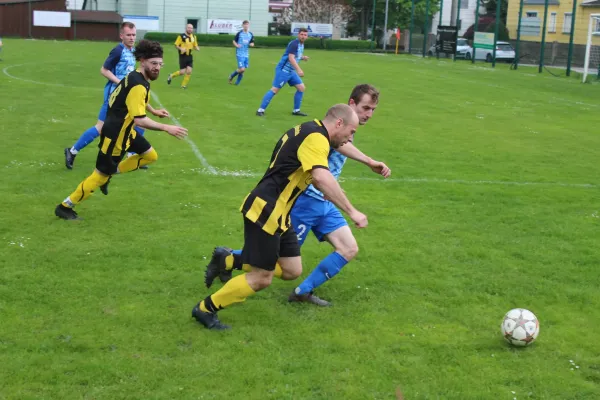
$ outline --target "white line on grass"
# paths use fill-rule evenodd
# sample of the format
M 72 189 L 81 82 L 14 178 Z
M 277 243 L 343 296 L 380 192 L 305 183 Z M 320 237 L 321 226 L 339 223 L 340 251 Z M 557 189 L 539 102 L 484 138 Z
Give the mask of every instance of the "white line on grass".
M 339 179 L 340 181 L 349 180 L 361 181 L 396 182 L 421 183 L 439 183 L 452 184 L 475 185 L 492 185 L 515 186 L 536 186 L 559 187 L 588 188 L 598 188 L 600 185 L 594 184 L 585 184 L 554 182 L 527 182 L 480 180 L 445 179 L 433 178 L 390 178 L 386 179 L 370 177 L 347 177 Z M 209 163 L 192 140 L 186 137 L 185 140 L 191 148 L 197 158 L 204 168 L 196 170 L 196 172 L 226 177 L 261 177 L 263 174 L 257 172 L 247 171 L 232 171 L 215 168 Z M 49 86 L 97 90 L 89 87 L 79 87 L 56 83 L 51 83 L 32 80 L 11 75 L 8 71 L 11 68 L 22 66 L 27 64 L 20 64 L 18 65 L 11 65 L 4 68 L 3 73 L 7 76 L 13 79 L 35 84 Z M 165 108 L 156 94 L 151 91 L 151 96 L 160 108 Z M 181 126 L 180 121 L 170 114 L 170 118 L 176 126 Z M 566 99 L 554 99 L 566 101 Z

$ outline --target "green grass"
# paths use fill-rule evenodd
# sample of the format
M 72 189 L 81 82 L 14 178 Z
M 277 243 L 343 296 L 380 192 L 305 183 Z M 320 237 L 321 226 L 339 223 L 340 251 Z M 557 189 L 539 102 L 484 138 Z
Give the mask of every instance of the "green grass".
M 330 310 L 285 303 L 294 282 L 277 282 L 245 303 L 220 312 L 221 320 L 234 326 L 231 332 L 209 332 L 190 318 L 192 305 L 210 293 L 201 283 L 205 263 L 215 245 L 241 246 L 243 222 L 237 208 L 258 177 L 210 175 L 187 143 L 153 131 L 146 135 L 159 153 L 159 161 L 148 169 L 115 178 L 109 196 L 95 195 L 77 208 L 85 220 L 74 224 L 56 219 L 52 211 L 94 167 L 96 142 L 78 155 L 74 171 L 64 169 L 62 151 L 94 122 L 101 103 L 103 80 L 97 71 L 112 45 L 105 43 L 5 40 L 0 78 L 0 156 L 2 205 L 0 218 L 0 399 L 395 399 L 398 387 L 408 399 L 596 399 L 600 397 L 599 194 L 598 133 L 600 86 L 580 85 L 579 80 L 534 74 L 534 69 L 509 70 L 507 65 L 490 66 L 410 57 L 312 51 L 304 68 L 307 88 L 303 110 L 318 118 L 334 103 L 345 102 L 353 85 L 366 81 L 382 89 L 381 101 L 374 118 L 358 132 L 356 143 L 364 152 L 391 165 L 393 177 L 384 182 L 359 163 L 348 162 L 341 183 L 355 205 L 369 216 L 369 228 L 355 232 L 361 252 L 337 277 L 319 289 L 319 295 L 336 303 Z M 250 69 L 240 87 L 227 85 L 226 77 L 235 65 L 233 49 L 203 48 L 195 61 L 195 71 L 187 92 L 165 83 L 166 74 L 177 69 L 175 53 L 168 50 L 161 78 L 151 88 L 185 128 L 210 165 L 225 171 L 263 172 L 277 138 L 300 120 L 290 115 L 293 91 L 286 88 L 273 101 L 262 120 L 253 115 L 270 83 L 280 50 L 253 50 Z M 499 327 L 503 314 L 513 307 L 529 308 L 541 319 L 540 339 L 528 349 L 513 349 L 502 340 Z M 331 249 L 311 237 L 302 249 L 306 275 Z

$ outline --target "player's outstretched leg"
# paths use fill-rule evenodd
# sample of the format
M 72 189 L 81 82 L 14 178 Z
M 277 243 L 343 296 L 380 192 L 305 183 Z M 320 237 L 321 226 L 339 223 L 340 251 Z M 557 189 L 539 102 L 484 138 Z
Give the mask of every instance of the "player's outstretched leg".
M 264 96 L 263 98 L 260 106 L 256 113 L 257 116 L 264 116 L 265 111 L 271 101 L 276 94 L 278 93 L 279 89 L 275 87 L 272 87 Z
M 93 126 L 85 131 L 71 148 L 65 148 L 64 152 L 65 158 L 65 165 L 67 169 L 72 169 L 77 154 L 80 151 L 97 138 L 100 134 L 97 128 L 97 126 Z
M 229 75 L 228 82 L 230 84 L 232 84 L 233 78 L 234 78 L 240 73 L 238 72 L 240 71 L 236 70 L 231 74 Z
M 204 281 L 207 288 L 210 288 L 213 282 L 216 277 L 220 277 L 221 281 L 225 283 L 230 280 L 232 276 L 231 272 L 233 268 L 226 269 L 226 259 L 232 255 L 232 249 L 225 247 L 219 246 L 214 249 L 211 259 L 209 263 L 206 267 Z
M 292 114 L 298 116 L 307 116 L 307 114 L 300 111 L 301 106 L 304 92 L 305 88 L 304 84 L 300 84 L 296 85 L 297 90 L 294 96 L 294 108 Z
M 94 172 L 80 183 L 77 187 L 74 192 L 69 195 L 64 201 L 55 208 L 55 215 L 60 218 L 70 220 L 79 218 L 77 213 L 72 209 L 78 204 L 87 199 L 94 191 L 96 189 L 104 184 L 108 181 L 109 176 L 103 174 L 96 170 Z

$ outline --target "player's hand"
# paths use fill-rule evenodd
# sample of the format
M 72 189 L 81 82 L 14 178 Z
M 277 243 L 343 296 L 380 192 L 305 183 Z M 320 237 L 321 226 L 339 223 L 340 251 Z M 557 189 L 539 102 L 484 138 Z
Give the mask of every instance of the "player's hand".
M 304 77 L 304 73 L 302 69 L 299 69 L 299 71 L 297 71 L 298 76 L 300 77 Z
M 182 139 L 188 136 L 188 130 L 185 128 L 173 125 L 168 125 L 165 127 L 165 131 L 169 134 L 179 139 Z
M 250 47 L 254 47 L 254 43 L 250 43 L 249 45 Z
M 158 109 L 160 110 L 154 110 L 153 116 L 154 115 L 158 117 L 161 118 L 169 117 L 169 114 L 167 110 L 163 109 Z
M 372 171 L 384 177 L 384 178 L 388 178 L 391 174 L 391 170 L 385 163 L 373 160 L 372 159 L 368 166 L 370 167 Z
M 368 223 L 367 216 L 357 210 L 356 210 L 350 215 L 349 215 L 352 220 L 358 229 L 359 228 L 363 228 L 367 227 Z
M 304 56 L 303 55 L 302 60 L 307 61 L 310 59 L 308 56 Z

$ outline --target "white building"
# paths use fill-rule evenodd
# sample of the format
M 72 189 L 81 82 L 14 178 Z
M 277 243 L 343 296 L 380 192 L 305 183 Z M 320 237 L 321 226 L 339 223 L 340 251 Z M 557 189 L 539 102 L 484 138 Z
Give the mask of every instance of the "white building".
M 440 12 L 436 13 L 432 20 L 431 33 L 436 34 L 438 25 L 445 25 L 456 26 L 457 12 L 459 0 L 443 0 L 443 9 L 442 7 L 443 17 L 440 23 Z M 475 14 L 478 0 L 460 0 L 460 27 L 458 35 L 460 38 L 469 27 L 475 23 Z M 480 3 L 479 12 L 480 16 L 486 13 L 485 7 Z
M 159 25 L 159 31 L 170 32 L 183 32 L 187 23 L 193 24 L 198 33 L 206 33 L 208 21 L 212 19 L 237 20 L 249 20 L 251 24 L 251 31 L 257 36 L 267 36 L 268 24 L 272 19 L 269 13 L 269 0 L 87 0 L 86 10 L 92 10 L 115 11 L 122 15 L 128 15 L 158 17 Z M 74 3 L 81 4 L 84 0 L 70 0 Z

